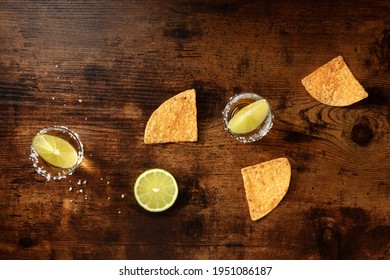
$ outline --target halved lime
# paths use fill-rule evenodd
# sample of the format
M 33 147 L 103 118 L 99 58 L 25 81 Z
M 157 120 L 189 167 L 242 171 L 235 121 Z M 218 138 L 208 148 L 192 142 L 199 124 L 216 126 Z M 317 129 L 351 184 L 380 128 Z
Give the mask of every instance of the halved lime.
M 237 134 L 245 134 L 253 131 L 261 125 L 267 117 L 270 108 L 268 103 L 266 99 L 262 99 L 254 102 L 246 106 L 239 111 L 232 117 L 228 123 L 228 128 L 232 133 Z
M 77 152 L 73 146 L 69 142 L 59 137 L 46 134 L 37 135 L 33 138 L 32 145 L 35 150 L 42 158 L 45 161 L 49 164 L 61 168 L 70 168 L 76 165 L 78 158 Z
M 157 168 L 148 170 L 141 174 L 137 179 L 134 186 L 134 193 L 136 200 L 139 204 L 141 206 L 148 211 L 153 212 L 160 212 L 166 210 L 172 206 L 176 200 L 178 195 L 178 186 L 176 181 L 174 177 L 168 172 L 162 169 Z

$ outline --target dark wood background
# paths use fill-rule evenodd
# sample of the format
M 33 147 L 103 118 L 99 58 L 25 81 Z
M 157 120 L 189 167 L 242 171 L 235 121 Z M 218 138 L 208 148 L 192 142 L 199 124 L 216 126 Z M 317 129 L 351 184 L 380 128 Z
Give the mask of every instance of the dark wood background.
M 94 1 L 9 1 L 0 2 L 0 259 L 390 259 L 390 133 L 390 1 L 346 1 Z M 86 151 L 84 164 L 69 178 L 56 182 L 47 182 L 34 171 L 28 156 L 32 137 L 41 129 L 51 125 L 64 125 L 79 133 Z M 199 142 L 153 145 L 143 145 L 143 132 L 149 116 L 164 100 L 191 87 L 197 90 Z M 289 191 L 278 207 L 264 218 L 256 222 L 250 220 L 240 168 L 278 157 L 288 157 L 292 166 L 292 177 Z M 302 78 L 337 55 L 342 55 L 356 77 L 370 94 L 368 98 L 349 107 L 339 108 L 322 105 L 309 96 L 300 82 Z M 275 112 L 274 129 L 259 142 L 246 145 L 235 141 L 223 129 L 221 113 L 230 96 L 242 91 L 257 92 L 268 99 Z M 138 206 L 133 196 L 133 185 L 140 172 L 153 167 L 165 168 L 177 178 L 180 192 L 177 202 L 170 210 L 159 214 L 148 213 Z

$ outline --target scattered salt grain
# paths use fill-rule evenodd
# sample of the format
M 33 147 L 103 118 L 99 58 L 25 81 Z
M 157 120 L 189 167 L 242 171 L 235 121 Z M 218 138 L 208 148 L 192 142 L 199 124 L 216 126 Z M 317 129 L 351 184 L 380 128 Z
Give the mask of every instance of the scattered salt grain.
M 72 80 L 69 82 L 73 83 L 75 81 Z
M 88 118 L 85 118 L 86 121 Z
M 82 99 L 79 99 L 78 102 L 81 103 L 83 102 Z
M 122 200 L 125 196 L 125 194 L 122 194 L 121 196 Z
M 82 193 L 83 193 L 83 189 L 80 189 L 79 192 Z
M 78 180 L 77 185 L 81 185 L 81 180 Z
M 85 186 L 87 184 L 87 180 L 84 180 L 83 183 Z
M 107 185 L 111 184 L 109 183 L 111 182 L 107 181 Z
M 52 97 L 52 100 L 55 100 L 55 97 Z
M 110 200 L 112 198 L 109 197 L 106 199 Z
M 58 65 L 56 63 L 55 68 L 58 68 Z
M 119 214 L 121 214 L 121 211 L 118 211 Z
M 74 189 L 72 187 L 69 187 L 69 192 L 70 192 Z

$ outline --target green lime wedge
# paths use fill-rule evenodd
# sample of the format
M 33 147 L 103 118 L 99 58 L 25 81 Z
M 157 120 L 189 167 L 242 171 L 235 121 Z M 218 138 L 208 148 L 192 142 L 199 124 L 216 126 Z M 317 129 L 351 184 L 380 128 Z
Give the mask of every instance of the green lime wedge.
M 33 139 L 32 145 L 36 152 L 41 156 L 44 161 L 53 166 L 61 168 L 71 168 L 75 166 L 78 160 L 77 152 L 73 146 L 68 142 L 60 137 L 44 134 L 42 135 L 36 135 Z
M 228 128 L 232 133 L 237 134 L 246 134 L 251 132 L 257 129 L 264 121 L 266 119 L 270 109 L 269 105 L 266 99 L 261 99 L 250 104 L 246 106 L 239 111 L 232 117 L 228 123 Z
M 162 169 L 150 169 L 143 173 L 138 177 L 134 186 L 134 194 L 137 202 L 141 206 L 146 210 L 152 212 L 161 212 L 171 207 L 174 203 L 178 195 L 178 186 L 176 181 L 174 177 L 168 172 Z

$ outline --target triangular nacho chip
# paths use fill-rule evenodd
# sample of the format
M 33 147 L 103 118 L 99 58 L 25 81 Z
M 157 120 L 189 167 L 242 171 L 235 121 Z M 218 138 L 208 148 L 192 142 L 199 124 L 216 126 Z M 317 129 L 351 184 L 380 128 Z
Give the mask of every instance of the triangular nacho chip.
M 347 106 L 357 102 L 369 96 L 368 94 L 355 78 L 341 56 L 338 56 L 302 79 L 302 83 L 311 96 L 321 103 L 332 106 Z
M 158 107 L 152 114 L 148 121 L 145 129 L 144 140 L 146 144 L 178 142 L 188 141 L 193 142 L 197 141 L 198 136 L 197 125 L 196 93 L 194 89 L 191 89 L 178 94 L 167 100 Z
M 281 201 L 287 192 L 289 186 L 291 175 L 291 167 L 287 158 L 279 158 L 241 169 L 250 215 L 251 219 L 255 221 L 263 217 L 272 211 Z

